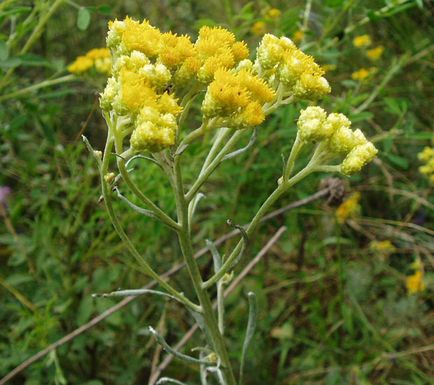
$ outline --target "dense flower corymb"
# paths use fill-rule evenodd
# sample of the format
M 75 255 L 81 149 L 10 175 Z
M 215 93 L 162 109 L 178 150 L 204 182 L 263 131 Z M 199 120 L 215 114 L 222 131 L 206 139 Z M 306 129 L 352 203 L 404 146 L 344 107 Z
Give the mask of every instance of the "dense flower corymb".
M 159 31 L 146 20 L 140 22 L 128 17 L 122 21 L 116 20 L 109 23 L 107 42 L 112 58 L 111 74 L 100 100 L 102 110 L 121 118 L 116 120 L 123 123 L 122 136 L 129 136 L 131 149 L 135 151 L 158 151 L 174 145 L 178 137 L 179 124 L 178 119 L 183 109 L 179 100 L 187 96 L 198 95 L 205 90 L 202 106 L 204 128 L 213 128 L 225 126 L 240 129 L 257 126 L 263 122 L 268 114 L 280 105 L 289 103 L 293 98 L 316 99 L 330 92 L 330 87 L 324 76 L 324 71 L 311 56 L 305 54 L 288 38 L 266 34 L 259 45 L 254 63 L 248 59 L 249 51 L 245 43 L 237 40 L 233 33 L 221 27 L 202 27 L 195 42 L 188 36 Z M 355 173 L 376 154 L 376 148 L 366 140 L 360 130 L 351 131 L 349 120 L 342 114 L 326 114 L 320 107 L 310 107 L 301 114 L 299 121 L 299 130 L 302 141 L 327 141 L 331 152 L 346 156 L 342 165 L 342 171 L 347 174 Z M 89 52 L 81 66 L 85 67 L 92 60 L 98 60 L 103 51 L 94 50 Z

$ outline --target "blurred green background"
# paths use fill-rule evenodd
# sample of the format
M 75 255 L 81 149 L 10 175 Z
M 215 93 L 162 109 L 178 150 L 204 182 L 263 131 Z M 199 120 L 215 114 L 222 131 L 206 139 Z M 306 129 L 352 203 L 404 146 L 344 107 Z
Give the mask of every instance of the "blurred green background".
M 407 385 L 434 384 L 434 262 L 432 181 L 418 169 L 424 164 L 416 154 L 433 145 L 434 9 L 432 1 L 372 1 L 342 0 L 308 1 L 132 1 L 2 0 L 0 10 L 0 376 L 4 376 L 19 364 L 119 301 L 112 299 L 92 299 L 91 293 L 144 286 L 148 279 L 131 267 L 131 259 L 112 228 L 100 200 L 97 168 L 80 139 L 84 133 L 96 148 L 104 146 L 105 129 L 98 105 L 98 95 L 107 80 L 100 74 L 68 75 L 67 65 L 93 48 L 104 47 L 108 20 L 125 17 L 146 18 L 162 30 L 195 35 L 202 25 L 223 25 L 254 48 L 265 32 L 289 36 L 326 68 L 332 94 L 319 103 L 326 109 L 347 114 L 355 127 L 361 127 L 380 150 L 378 158 L 359 175 L 343 180 L 346 196 L 332 202 L 325 199 L 297 209 L 264 224 L 254 242 L 248 257 L 252 258 L 282 224 L 289 229 L 227 302 L 228 340 L 233 361 L 238 361 L 246 323 L 247 303 L 245 292 L 253 290 L 259 299 L 259 324 L 246 365 L 245 384 L 392 384 Z M 147 384 L 157 349 L 146 327 L 159 324 L 173 346 L 194 322 L 177 304 L 145 298 L 139 299 L 19 373 L 9 384 L 123 384 Z M 281 153 L 287 154 L 295 136 L 297 115 L 304 103 L 284 107 L 262 124 L 254 148 L 233 161 L 225 162 L 205 188 L 207 199 L 202 202 L 194 230 L 201 249 L 203 237 L 215 239 L 230 230 L 225 224 L 227 218 L 243 224 L 272 190 L 281 172 Z M 116 208 L 142 253 L 161 274 L 181 259 L 175 236 L 159 224 L 136 215 L 119 202 Z M 167 211 L 175 209 L 171 193 L 157 167 L 141 167 L 139 184 Z M 316 192 L 326 175 L 311 176 L 284 199 L 281 206 Z M 174 360 L 164 373 L 192 384 L 199 383 L 195 368 Z M 193 179 L 207 148 L 205 143 L 192 149 L 186 175 Z M 173 276 L 173 283 L 192 295 L 185 272 Z M 368 35 L 372 43 L 358 47 L 354 37 Z M 209 271 L 210 256 L 202 257 L 204 271 Z M 184 129 L 197 124 L 193 116 Z M 199 345 L 194 337 L 187 347 Z

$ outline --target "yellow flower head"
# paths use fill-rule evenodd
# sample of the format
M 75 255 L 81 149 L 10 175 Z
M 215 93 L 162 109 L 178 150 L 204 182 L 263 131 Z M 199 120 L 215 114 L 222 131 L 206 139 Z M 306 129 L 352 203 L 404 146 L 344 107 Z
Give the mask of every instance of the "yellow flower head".
M 178 67 L 184 63 L 187 58 L 195 57 L 197 53 L 195 48 L 189 36 L 178 36 L 170 32 L 162 34 L 160 43 L 159 54 L 159 60 L 165 65 L 169 68 Z
M 348 197 L 336 210 L 336 217 L 339 224 L 343 224 L 347 219 L 355 217 L 359 215 L 361 210 L 360 203 L 361 194 L 359 192 L 355 192 Z
M 376 72 L 376 68 L 374 67 L 373 67 L 366 69 L 367 68 L 362 68 L 356 71 L 351 74 L 351 78 L 354 80 L 360 81 L 360 82 L 365 80 L 375 72 Z
M 79 74 L 88 71 L 93 67 L 94 63 L 94 61 L 86 56 L 78 56 L 75 61 L 68 66 L 67 69 L 70 73 Z
M 370 45 L 371 45 L 372 41 L 370 36 L 366 34 L 362 35 L 360 35 L 355 37 L 353 40 L 353 45 L 358 48 L 366 47 Z
M 79 57 L 72 63 L 66 68 L 70 73 L 79 74 L 95 69 L 97 72 L 108 75 L 111 71 L 111 66 L 112 64 L 110 51 L 106 48 L 94 48 L 89 51 L 84 55 Z
M 153 88 L 149 86 L 145 75 L 123 68 L 120 72 L 120 83 L 121 87 L 120 92 L 122 106 L 131 113 L 136 113 L 145 105 L 155 105 L 157 98 L 157 93 Z
M 407 277 L 406 280 L 406 285 L 408 293 L 409 294 L 415 294 L 419 292 L 421 292 L 425 290 L 426 286 L 423 279 L 424 279 L 424 275 L 422 271 L 417 271 L 412 275 Z
M 301 30 L 296 30 L 292 36 L 292 38 L 295 42 L 300 43 L 304 38 L 305 33 Z
M 336 64 L 324 64 L 326 65 L 322 65 L 322 69 L 323 69 L 325 73 L 330 72 L 336 70 L 337 66 Z
M 87 52 L 86 56 L 89 58 L 96 60 L 97 59 L 102 59 L 109 58 L 111 57 L 110 50 L 106 48 L 94 48 Z
M 128 17 L 125 20 L 125 28 L 122 34 L 121 40 L 128 51 L 136 50 L 142 52 L 147 56 L 152 58 L 158 55 L 160 46 L 161 32 L 156 28 L 150 25 L 146 19 L 141 23 Z
M 378 254 L 383 257 L 387 257 L 395 252 L 396 252 L 396 248 L 390 240 L 376 241 L 375 240 L 370 242 L 369 247 L 370 250 L 375 253 Z
M 367 57 L 373 61 L 375 61 L 379 59 L 382 55 L 384 51 L 384 47 L 380 45 L 372 49 L 366 51 L 366 53 Z
M 257 36 L 261 36 L 265 34 L 267 29 L 266 24 L 264 21 L 256 21 L 252 26 L 250 30 L 252 34 Z
M 322 140 L 326 138 L 328 134 L 327 132 L 324 132 L 323 127 L 325 123 L 327 118 L 327 112 L 320 107 L 315 106 L 311 106 L 301 111 L 300 116 L 297 122 L 300 138 L 304 141 L 311 141 Z
M 371 142 L 367 142 L 367 143 L 355 146 L 349 153 L 343 161 L 341 167 L 341 172 L 345 175 L 351 175 L 360 171 L 366 164 L 370 162 L 374 159 L 378 152 L 376 148 Z
M 232 68 L 240 61 L 248 57 L 249 52 L 245 43 L 236 41 L 234 34 L 223 28 L 219 27 L 209 27 L 205 26 L 200 29 L 198 38 L 195 44 L 195 48 L 198 56 L 201 62 L 201 66 L 198 72 L 198 79 L 203 82 L 208 82 L 212 81 L 215 72 L 219 69 L 228 69 Z
M 253 126 L 261 123 L 266 118 L 261 106 L 266 102 L 271 101 L 274 97 L 274 91 L 261 79 L 248 70 L 244 69 L 237 72 L 232 72 L 227 70 L 219 69 L 215 74 L 214 80 L 208 87 L 202 106 L 202 111 L 206 117 L 211 117 L 218 118 L 239 128 Z
M 281 11 L 279 9 L 275 8 L 272 8 L 268 10 L 266 14 L 267 17 L 273 19 L 279 18 L 281 15 Z
M 432 147 L 428 147 L 428 146 L 423 149 L 423 151 L 418 154 L 418 158 L 424 163 L 423 165 L 419 167 L 419 172 L 426 176 L 429 179 L 430 183 L 434 184 L 434 148 Z
M 412 264 L 412 268 L 415 270 L 414 274 L 406 277 L 406 286 L 408 294 L 415 294 L 424 291 L 426 287 L 424 280 L 424 271 L 422 262 L 418 257 L 415 262 Z

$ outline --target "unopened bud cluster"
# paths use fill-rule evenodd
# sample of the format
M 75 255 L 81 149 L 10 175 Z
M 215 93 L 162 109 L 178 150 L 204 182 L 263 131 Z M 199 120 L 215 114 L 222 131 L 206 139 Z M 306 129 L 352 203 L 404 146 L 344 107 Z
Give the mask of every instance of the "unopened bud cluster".
M 378 151 L 372 143 L 367 140 L 361 130 L 357 129 L 353 131 L 350 127 L 352 122 L 343 114 L 335 113 L 328 114 L 320 107 L 314 107 L 309 107 L 301 111 L 297 124 L 300 138 L 305 142 L 324 142 L 326 145 L 326 151 L 334 155 L 344 157 L 341 167 L 341 172 L 346 175 L 350 175 L 360 171 L 363 167 L 375 157 Z

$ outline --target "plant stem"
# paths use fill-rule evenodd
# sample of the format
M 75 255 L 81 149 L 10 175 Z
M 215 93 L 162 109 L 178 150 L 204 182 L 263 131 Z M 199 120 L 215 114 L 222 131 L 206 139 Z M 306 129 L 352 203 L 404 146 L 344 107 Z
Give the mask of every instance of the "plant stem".
M 303 143 L 300 138 L 298 131 L 297 132 L 296 138 L 292 147 L 291 152 L 286 165 L 285 168 L 283 178 L 284 180 L 288 180 L 292 172 L 295 162 L 296 159 L 299 153 L 303 146 Z
M 44 81 L 41 82 L 19 90 L 0 96 L 0 101 L 2 101 L 20 96 L 24 95 L 33 91 L 46 87 L 66 82 L 77 80 L 77 78 L 73 75 L 67 75 L 62 77 L 48 80 Z
M 231 150 L 238 140 L 242 134 L 242 130 L 237 130 L 233 135 L 228 141 L 222 149 L 209 164 L 200 174 L 189 191 L 188 192 L 185 197 L 187 202 L 190 202 L 198 191 L 206 181 L 211 174 L 218 166 L 222 160 L 225 155 Z
M 142 267 L 147 275 L 158 282 L 165 290 L 176 298 L 188 308 L 196 312 L 201 312 L 202 309 L 197 305 L 192 302 L 181 293 L 175 289 L 156 273 L 140 254 L 135 247 L 123 229 L 114 211 L 111 199 L 109 186 L 104 177 L 108 171 L 109 159 L 113 146 L 113 140 L 110 128 L 109 130 L 102 163 L 100 171 L 100 177 L 104 201 L 111 221 L 116 231 L 120 237 L 125 243 L 128 249 Z
M 274 203 L 293 186 L 312 172 L 315 171 L 315 163 L 309 163 L 306 167 L 289 180 L 284 180 L 273 192 L 262 205 L 250 223 L 246 230 L 247 236 L 251 236 L 254 232 L 260 223 L 262 218 Z M 222 268 L 208 280 L 204 282 L 202 287 L 206 290 L 218 282 L 233 266 L 234 261 L 236 260 L 242 248 L 244 240 L 242 238 L 235 247 L 229 256 L 224 262 Z
M 190 232 L 190 228 L 188 212 L 188 202 L 185 198 L 179 156 L 176 156 L 174 164 L 175 186 L 175 191 L 178 217 L 178 221 L 181 228 L 178 235 L 180 246 L 197 296 L 201 307 L 207 334 L 214 350 L 220 359 L 222 368 L 227 385 L 237 385 L 230 362 L 229 357 L 222 334 L 220 332 L 209 295 L 202 287 L 203 283 L 199 267 L 193 255 Z

